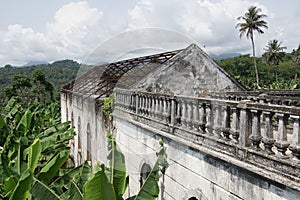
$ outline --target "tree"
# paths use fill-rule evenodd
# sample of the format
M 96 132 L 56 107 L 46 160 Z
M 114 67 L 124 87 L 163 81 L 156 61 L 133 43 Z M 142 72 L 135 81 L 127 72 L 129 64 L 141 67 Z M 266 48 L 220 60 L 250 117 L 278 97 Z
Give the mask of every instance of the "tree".
M 275 39 L 270 41 L 269 41 L 265 49 L 265 53 L 262 55 L 266 62 L 270 65 L 278 65 L 280 61 L 282 61 L 285 54 L 284 49 L 286 49 L 286 47 L 285 46 L 281 46 L 282 42 L 277 42 L 279 41 Z
M 293 48 L 292 54 L 291 52 L 292 58 L 292 60 L 297 63 L 300 64 L 300 43 L 297 49 L 298 50 L 294 50 Z
M 264 48 L 265 52 L 262 56 L 269 66 L 272 65 L 278 65 L 280 61 L 282 61 L 285 55 L 284 49 L 286 49 L 286 47 L 281 46 L 282 42 L 277 42 L 279 41 L 275 39 L 270 41 L 269 41 L 265 49 Z M 276 82 L 278 82 L 278 78 L 277 71 L 275 68 L 275 72 Z
M 10 85 L 5 88 L 5 94 L 8 98 L 9 99 L 13 97 L 16 97 L 25 105 L 34 100 L 37 99 L 42 102 L 47 102 L 45 101 L 53 100 L 53 94 L 54 88 L 52 83 L 51 83 L 47 80 L 45 75 L 41 70 L 37 69 L 32 72 L 32 76 L 28 77 L 24 75 L 20 75 L 18 74 L 14 76 L 13 80 L 11 85 Z
M 267 22 L 262 19 L 268 16 L 264 14 L 260 14 L 262 10 L 261 9 L 256 7 L 257 6 L 253 6 L 249 7 L 247 12 L 242 16 L 241 16 L 236 19 L 243 21 L 236 25 L 236 28 L 239 28 L 240 35 L 240 39 L 245 34 L 247 38 L 251 40 L 253 56 L 253 59 L 256 76 L 256 85 L 258 89 L 259 87 L 259 79 L 257 66 L 256 61 L 255 52 L 254 35 L 254 31 L 256 31 L 260 34 L 262 34 L 265 32 L 261 29 L 264 28 L 268 29 Z

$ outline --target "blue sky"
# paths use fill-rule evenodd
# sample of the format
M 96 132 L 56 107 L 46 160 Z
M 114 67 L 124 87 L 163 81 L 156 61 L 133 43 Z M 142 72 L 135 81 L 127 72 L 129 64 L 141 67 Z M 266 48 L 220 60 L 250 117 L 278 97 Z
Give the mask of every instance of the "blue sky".
M 162 50 L 169 50 L 186 47 L 191 42 L 195 43 L 209 53 L 218 54 L 235 52 L 242 53 L 251 53 L 250 42 L 245 38 L 239 39 L 238 32 L 235 28 L 237 22 L 236 18 L 242 15 L 250 5 L 259 6 L 269 16 L 265 19 L 270 27 L 263 35 L 255 38 L 257 53 L 261 54 L 268 41 L 272 39 L 278 39 L 290 51 L 297 48 L 300 42 L 300 31 L 299 27 L 300 15 L 300 0 L 277 1 L 265 0 L 184 0 L 126 0 L 118 1 L 114 0 L 108 1 L 100 0 L 82 1 L 60 0 L 45 1 L 31 0 L 22 1 L 12 0 L 9 1 L 1 1 L 0 14 L 0 66 L 7 64 L 22 65 L 30 61 L 45 61 L 49 62 L 62 59 L 73 59 L 80 62 L 95 63 L 105 60 L 109 61 L 129 52 L 139 52 L 135 50 L 146 48 Z M 129 53 L 130 57 L 135 55 Z

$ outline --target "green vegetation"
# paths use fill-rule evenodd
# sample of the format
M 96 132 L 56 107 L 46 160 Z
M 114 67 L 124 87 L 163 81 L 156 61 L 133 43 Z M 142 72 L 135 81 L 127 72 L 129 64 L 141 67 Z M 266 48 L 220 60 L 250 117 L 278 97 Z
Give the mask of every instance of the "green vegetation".
M 11 65 L 7 65 L 0 69 L 0 106 L 5 103 L 5 99 L 7 100 L 10 98 L 5 98 L 5 88 L 8 86 L 13 84 L 14 79 L 18 79 L 14 82 L 19 82 L 23 81 L 26 83 L 30 82 L 33 86 L 33 80 L 34 76 L 32 76 L 34 71 L 38 70 L 44 74 L 45 74 L 45 78 L 48 82 L 53 84 L 53 97 L 55 100 L 59 100 L 59 91 L 62 86 L 75 78 L 79 69 L 81 65 L 75 61 L 69 60 L 64 60 L 62 61 L 57 61 L 50 64 L 46 64 L 36 65 L 25 67 L 12 67 Z M 26 80 L 28 77 L 31 81 Z M 13 95 L 9 94 L 9 97 Z M 10 90 L 6 91 L 9 93 Z
M 32 72 L 32 77 L 30 78 L 26 76 L 20 75 L 15 75 L 13 79 L 12 84 L 6 87 L 5 89 L 5 93 L 6 97 L 10 98 L 15 97 L 24 105 L 26 105 L 30 102 L 36 100 L 40 101 L 41 102 L 49 102 L 53 101 L 53 93 L 54 91 L 53 84 L 48 81 L 47 80 L 44 73 L 41 70 L 37 69 Z
M 300 54 L 300 45 L 297 50 L 295 50 L 291 53 L 281 53 L 282 57 L 278 61 L 272 62 L 267 62 L 265 57 L 257 57 L 257 67 L 259 70 L 260 84 L 263 89 L 300 89 L 300 79 L 298 78 L 300 74 L 300 62 L 297 62 L 297 58 Z M 236 57 L 222 60 L 217 62 L 221 67 L 225 69 L 228 73 L 246 87 L 246 89 L 252 90 L 256 88 L 255 71 L 253 67 L 252 59 L 249 54 Z M 269 44 L 267 46 L 267 50 L 269 45 Z
M 125 160 L 123 155 L 116 143 L 112 135 L 108 135 L 109 153 L 108 157 L 109 163 L 109 168 L 102 164 L 97 164 L 93 171 L 87 162 L 77 167 L 73 167 L 68 163 L 69 155 L 68 141 L 74 137 L 75 133 L 69 122 L 61 123 L 58 103 L 47 104 L 36 101 L 29 103 L 26 109 L 13 97 L 3 109 L 0 114 L 0 199 L 24 200 L 27 199 L 61 200 L 68 199 L 104 200 L 111 199 L 121 200 L 129 182 L 129 178 L 126 174 Z M 159 142 L 161 146 L 157 154 L 158 158 L 156 163 L 142 187 L 136 196 L 131 197 L 128 199 L 138 199 L 151 200 L 156 198 L 159 192 L 158 185 L 159 171 L 164 172 L 167 166 L 165 149 L 162 142 Z
M 0 159 L 0 193 L 2 199 L 38 199 L 42 197 L 46 199 L 58 199 L 58 194 L 63 193 L 65 185 L 62 184 L 62 180 L 58 179 L 64 177 L 72 171 L 72 169 L 62 169 L 69 157 L 69 148 L 66 143 L 75 135 L 73 128 L 70 128 L 69 123 L 60 123 L 59 105 L 54 103 L 47 106 L 36 101 L 29 104 L 28 108 L 24 109 L 16 99 L 12 98 L 8 103 L 1 113 L 0 118 Z
M 105 116 L 107 117 L 111 114 L 113 110 L 114 100 L 114 95 L 112 94 L 110 94 L 109 97 L 108 97 L 103 100 L 102 109 Z
M 268 28 L 267 23 L 262 19 L 266 17 L 266 15 L 264 14 L 260 14 L 262 10 L 261 9 L 256 7 L 257 6 L 250 6 L 244 16 L 237 17 L 239 18 L 237 19 L 243 21 L 239 23 L 236 26 L 236 28 L 239 28 L 240 35 L 240 39 L 245 34 L 247 38 L 251 40 L 253 55 L 253 61 L 255 70 L 256 82 L 256 87 L 259 88 L 259 76 L 258 71 L 255 54 L 254 34 L 254 31 L 256 31 L 260 34 L 264 33 L 262 29 L 263 28 Z

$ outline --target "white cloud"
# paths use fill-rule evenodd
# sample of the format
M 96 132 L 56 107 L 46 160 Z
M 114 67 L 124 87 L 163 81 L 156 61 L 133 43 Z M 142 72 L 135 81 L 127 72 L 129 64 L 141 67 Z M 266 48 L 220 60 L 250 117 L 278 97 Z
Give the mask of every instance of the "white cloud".
M 8 31 L 0 33 L 1 38 L 0 43 L 2 48 L 0 50 L 0 54 L 3 55 L 0 61 L 4 64 L 6 63 L 17 64 L 24 64 L 24 60 L 36 60 L 37 57 L 41 60 L 45 59 L 47 51 L 51 50 L 51 46 L 49 46 L 50 42 L 42 33 L 36 33 L 30 28 L 25 28 L 18 24 L 8 26 Z
M 89 50 L 90 50 L 91 44 L 100 39 L 101 39 L 103 32 L 102 22 L 101 20 L 103 13 L 95 8 L 90 7 L 87 2 L 81 2 L 73 3 L 73 2 L 64 6 L 57 11 L 55 15 L 54 22 L 47 24 L 47 31 L 46 35 L 53 43 L 58 44 L 65 53 L 69 53 L 74 56 L 79 57 L 75 54 L 81 54 Z
M 15 65 L 22 65 L 29 61 L 49 61 L 68 58 L 80 60 L 89 53 L 92 49 L 96 47 L 97 43 L 107 37 L 103 24 L 102 20 L 103 13 L 97 9 L 91 7 L 87 2 L 83 1 L 84 2 L 71 3 L 67 4 L 59 9 L 55 14 L 53 22 L 47 23 L 45 33 L 35 32 L 32 28 L 24 27 L 20 24 L 10 25 L 6 31 L 0 32 L 0 43 L 2 47 L 0 51 L 0 67 L 8 63 Z
M 147 27 L 151 26 L 156 27 L 165 27 L 176 30 L 191 37 L 202 45 L 205 45 L 208 51 L 212 53 L 223 53 L 235 51 L 243 52 L 249 48 L 249 43 L 246 39 L 240 40 L 238 36 L 238 32 L 235 28 L 237 21 L 237 17 L 244 14 L 243 13 L 250 5 L 254 4 L 249 1 L 235 0 L 223 0 L 219 1 L 203 0 L 188 0 L 184 1 L 178 0 L 163 0 L 165 1 L 157 0 L 141 0 L 129 13 L 131 17 L 130 27 L 133 28 Z M 267 11 L 267 10 L 263 5 L 255 4 Z
M 262 35 L 256 38 L 256 50 L 259 55 L 270 39 L 277 39 L 287 46 L 289 52 L 293 48 L 297 48 L 299 41 L 299 31 L 297 25 L 300 15 L 299 10 L 280 17 L 281 11 L 277 6 L 274 13 L 274 4 L 269 3 L 268 8 L 273 8 L 272 12 L 263 5 L 249 0 L 140 0 L 126 12 L 116 12 L 112 15 L 108 10 L 92 7 L 87 1 L 71 2 L 61 7 L 54 13 L 53 20 L 46 22 L 44 33 L 20 24 L 9 25 L 6 30 L 0 32 L 0 67 L 6 64 L 21 65 L 29 61 L 51 61 L 68 58 L 81 61 L 90 54 L 88 62 L 102 61 L 101 56 L 111 54 L 107 59 L 110 61 L 124 53 L 143 48 L 171 49 L 184 47 L 189 42 L 196 42 L 201 47 L 205 46 L 206 52 L 218 54 L 234 52 L 251 53 L 251 48 L 249 40 L 245 38 L 240 39 L 238 31 L 235 27 L 237 21 L 237 17 L 243 15 L 250 5 L 255 5 L 261 8 L 268 16 L 266 20 L 270 28 Z M 255 0 L 262 3 L 262 0 Z M 121 7 L 116 10 L 124 9 Z M 156 29 L 148 29 L 154 27 Z

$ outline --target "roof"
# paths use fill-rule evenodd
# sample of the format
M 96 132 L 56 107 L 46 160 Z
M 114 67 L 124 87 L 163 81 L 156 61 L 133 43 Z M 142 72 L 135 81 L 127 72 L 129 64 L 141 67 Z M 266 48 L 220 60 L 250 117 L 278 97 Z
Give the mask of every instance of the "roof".
M 183 50 L 176 50 L 168 52 L 145 56 L 124 60 L 98 66 L 96 66 L 91 69 L 66 85 L 62 89 L 62 91 L 74 93 L 83 95 L 88 96 L 97 95 L 97 98 L 108 96 L 113 90 L 117 84 L 124 87 L 124 84 L 131 85 L 133 84 L 131 80 L 130 83 L 126 83 L 126 80 L 130 79 L 141 79 L 146 76 L 149 72 L 163 64 L 169 60 L 177 54 Z M 133 73 L 128 74 L 128 72 L 135 68 L 140 68 Z M 123 84 L 118 83 L 123 76 L 122 82 Z
M 159 93 L 192 96 L 204 96 L 211 92 L 224 92 L 245 91 L 244 87 L 241 85 L 224 70 L 220 67 L 202 50 L 196 44 L 192 44 L 184 49 L 167 52 L 134 58 L 115 62 L 94 67 L 63 87 L 62 91 L 69 92 L 82 95 L 86 97 L 94 96 L 96 99 L 109 96 L 115 87 L 120 87 L 126 89 L 133 89 L 143 91 L 147 91 Z

